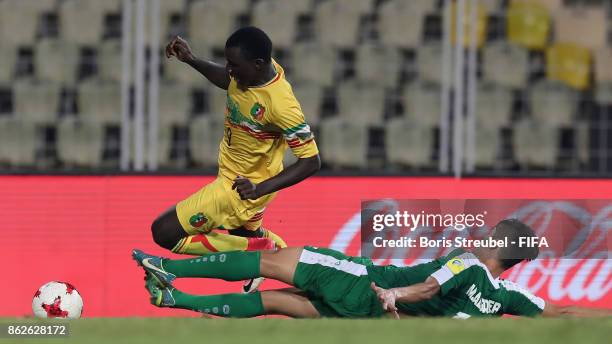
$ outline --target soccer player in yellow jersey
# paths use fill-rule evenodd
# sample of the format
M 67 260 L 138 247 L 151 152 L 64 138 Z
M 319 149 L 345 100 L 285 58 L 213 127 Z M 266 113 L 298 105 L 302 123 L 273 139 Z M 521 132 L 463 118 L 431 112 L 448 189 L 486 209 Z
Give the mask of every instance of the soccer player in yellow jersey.
M 280 65 L 271 58 L 272 42 L 262 30 L 254 27 L 244 27 L 235 32 L 226 40 L 225 55 L 227 62 L 225 66 L 195 57 L 186 41 L 177 36 L 166 47 L 167 58 L 174 57 L 191 66 L 218 87 L 227 90 L 227 102 L 225 112 L 224 136 L 220 144 L 219 169 L 217 179 L 172 207 L 153 222 L 152 232 L 155 243 L 176 253 L 199 255 L 218 251 L 255 250 L 286 246 L 285 242 L 278 236 L 261 226 L 266 206 L 272 201 L 277 191 L 297 183 L 317 172 L 320 167 L 320 159 L 314 137 Z M 288 146 L 297 157 L 297 162 L 283 170 L 282 159 Z M 214 229 L 228 230 L 223 232 Z

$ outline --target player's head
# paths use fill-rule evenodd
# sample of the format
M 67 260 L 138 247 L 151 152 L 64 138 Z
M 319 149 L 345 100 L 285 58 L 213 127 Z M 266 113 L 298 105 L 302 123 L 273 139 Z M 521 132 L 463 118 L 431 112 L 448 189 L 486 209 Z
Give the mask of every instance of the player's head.
M 241 28 L 236 31 L 227 39 L 225 47 L 225 53 L 228 71 L 233 78 L 240 84 L 249 85 L 254 80 L 259 77 L 260 74 L 265 71 L 265 67 L 271 62 L 272 42 L 265 32 L 258 28 L 250 26 Z
M 508 246 L 499 248 L 497 250 L 497 259 L 504 270 L 508 269 L 524 260 L 532 260 L 536 258 L 540 252 L 538 246 L 530 247 L 524 244 L 524 241 L 521 241 L 520 237 L 534 237 L 536 236 L 533 230 L 527 225 L 516 219 L 506 219 L 499 222 L 493 229 L 492 238 L 496 240 L 502 240 L 507 238 Z

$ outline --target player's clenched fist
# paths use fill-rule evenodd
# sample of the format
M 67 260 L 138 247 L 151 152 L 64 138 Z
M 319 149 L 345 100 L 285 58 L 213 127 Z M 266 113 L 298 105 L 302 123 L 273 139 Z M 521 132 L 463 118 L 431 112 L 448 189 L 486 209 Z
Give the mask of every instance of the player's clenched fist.
M 259 198 L 257 190 L 257 185 L 253 183 L 248 179 L 241 176 L 238 176 L 234 181 L 233 186 L 232 184 L 232 189 L 238 192 L 242 200 L 251 199 L 255 199 Z
M 178 59 L 183 62 L 187 62 L 195 58 L 189 45 L 184 39 L 177 35 L 173 40 L 169 42 L 165 49 L 166 57 L 170 59 L 173 55 Z

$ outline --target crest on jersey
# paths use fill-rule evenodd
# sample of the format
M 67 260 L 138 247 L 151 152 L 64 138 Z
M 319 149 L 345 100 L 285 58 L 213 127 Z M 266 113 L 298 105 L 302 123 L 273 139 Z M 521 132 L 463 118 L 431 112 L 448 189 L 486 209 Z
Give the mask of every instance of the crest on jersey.
M 449 260 L 446 264 L 453 274 L 455 275 L 459 273 L 465 269 L 465 265 L 462 259 L 456 258 Z
M 208 222 L 208 220 L 206 216 L 202 213 L 201 212 L 196 214 L 195 214 L 190 217 L 189 222 L 192 227 L 197 228 L 201 227 Z
M 260 104 L 256 102 L 253 106 L 250 111 L 250 113 L 255 119 L 260 120 L 263 116 L 265 112 L 265 107 Z

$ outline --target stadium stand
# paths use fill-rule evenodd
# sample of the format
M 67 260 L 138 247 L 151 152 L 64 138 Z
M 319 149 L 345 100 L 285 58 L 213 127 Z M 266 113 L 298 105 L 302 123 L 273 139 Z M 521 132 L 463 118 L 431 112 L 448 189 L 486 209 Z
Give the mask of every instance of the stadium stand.
M 308 121 L 316 132 L 326 168 L 376 168 L 378 151 L 384 168 L 431 169 L 437 167 L 438 131 L 441 110 L 443 1 L 424 0 L 329 0 L 295 1 L 271 0 L 161 0 L 160 47 L 176 33 L 185 37 L 198 55 L 222 61 L 225 38 L 240 25 L 258 25 L 270 33 L 276 48 L 273 56 L 283 65 Z M 609 151 L 588 138 L 600 133 L 597 122 L 611 119 L 605 115 L 612 102 L 612 57 L 610 5 L 600 1 L 526 0 L 480 0 L 478 6 L 477 36 L 476 161 L 477 169 L 503 171 L 507 168 L 528 171 L 533 168 L 550 171 L 579 166 L 590 168 L 589 159 Z M 6 168 L 25 166 L 58 166 L 64 168 L 116 168 L 121 104 L 121 0 L 0 0 L 0 164 Z M 159 106 L 160 118 L 159 164 L 165 167 L 214 167 L 223 124 L 221 116 L 225 108 L 225 95 L 184 64 L 162 58 Z M 467 47 L 471 24 L 467 21 L 464 28 Z M 147 46 L 152 39 L 146 26 Z

